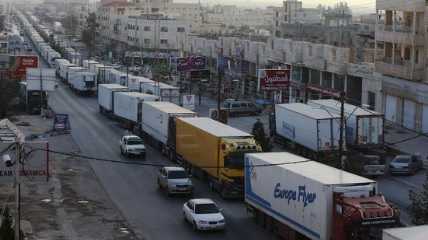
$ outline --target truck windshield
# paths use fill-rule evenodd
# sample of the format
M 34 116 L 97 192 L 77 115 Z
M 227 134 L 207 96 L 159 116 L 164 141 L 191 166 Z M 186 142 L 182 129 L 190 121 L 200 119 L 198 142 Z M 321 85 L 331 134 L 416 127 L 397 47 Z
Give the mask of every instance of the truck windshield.
M 226 168 L 238 169 L 242 169 L 244 166 L 244 152 L 234 152 L 236 153 L 231 153 L 227 156 L 226 156 L 224 160 L 224 164 Z

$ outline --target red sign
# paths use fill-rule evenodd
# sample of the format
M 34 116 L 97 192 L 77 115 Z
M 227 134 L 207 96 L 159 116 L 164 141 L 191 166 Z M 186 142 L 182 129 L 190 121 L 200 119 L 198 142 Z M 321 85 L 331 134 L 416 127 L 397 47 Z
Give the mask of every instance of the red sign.
M 259 85 L 261 90 L 280 90 L 288 87 L 290 83 L 290 70 L 288 69 L 262 69 L 260 70 L 259 71 Z
M 22 80 L 26 79 L 26 73 L 28 68 L 38 68 L 38 56 L 32 55 L 28 55 L 30 56 L 10 56 L 10 70 L 11 78 L 14 79 L 18 80 Z

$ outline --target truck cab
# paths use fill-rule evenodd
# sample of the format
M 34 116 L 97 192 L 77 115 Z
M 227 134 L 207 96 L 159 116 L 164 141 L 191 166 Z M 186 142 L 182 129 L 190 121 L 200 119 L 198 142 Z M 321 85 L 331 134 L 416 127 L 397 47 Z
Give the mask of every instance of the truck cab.
M 373 239 L 381 239 L 382 229 L 387 228 L 395 227 L 399 225 L 399 211 L 388 203 L 383 196 L 379 194 L 370 196 L 352 197 L 347 196 L 343 193 L 334 193 L 333 224 L 332 232 L 335 232 L 333 240 Z
M 220 191 L 221 196 L 225 198 L 229 197 L 231 198 L 243 196 L 244 176 L 244 158 L 245 154 L 250 153 L 254 153 L 262 151 L 261 147 L 257 144 L 253 138 L 242 138 L 230 139 L 224 138 L 222 141 L 219 153 L 220 154 L 220 158 L 223 162 L 224 168 L 219 169 L 219 177 L 216 188 Z

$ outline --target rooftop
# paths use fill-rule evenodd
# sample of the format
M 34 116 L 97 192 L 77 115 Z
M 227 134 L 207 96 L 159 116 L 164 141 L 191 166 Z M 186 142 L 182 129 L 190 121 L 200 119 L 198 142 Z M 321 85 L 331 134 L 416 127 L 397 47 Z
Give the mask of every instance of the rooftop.
M 375 183 L 375 181 L 335 168 L 329 166 L 315 161 L 309 160 L 303 157 L 286 152 L 277 152 L 273 153 L 254 153 L 248 155 L 268 164 L 280 164 L 277 166 L 287 170 L 314 180 L 326 185 L 345 185 L 360 184 Z
M 306 104 L 300 103 L 291 103 L 289 104 L 278 104 L 277 103 L 276 108 L 283 108 L 303 115 L 313 119 L 317 119 L 319 120 L 326 119 L 339 118 L 341 117 L 337 114 L 328 112 L 328 111 L 318 108 L 313 107 Z
M 192 118 L 180 118 L 180 120 L 195 127 L 205 131 L 210 134 L 217 137 L 247 137 L 251 136 L 250 134 L 237 129 L 214 120 L 210 118 L 203 118 L 196 117 Z

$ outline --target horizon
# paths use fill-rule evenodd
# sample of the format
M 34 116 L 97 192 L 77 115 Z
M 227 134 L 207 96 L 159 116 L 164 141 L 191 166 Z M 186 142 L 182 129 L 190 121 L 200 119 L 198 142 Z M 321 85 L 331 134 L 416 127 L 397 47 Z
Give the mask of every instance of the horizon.
M 304 8 L 312 8 L 316 7 L 320 4 L 326 6 L 333 6 L 339 2 L 346 2 L 352 11 L 352 12 L 356 14 L 375 13 L 375 0 L 355 0 L 349 1 L 327 0 L 302 0 Z M 239 7 L 256 8 L 264 8 L 268 6 L 282 6 L 282 0 L 200 0 L 201 5 L 213 5 L 217 4 L 226 5 L 235 5 Z M 177 0 L 173 2 L 193 3 L 197 3 L 199 0 Z

